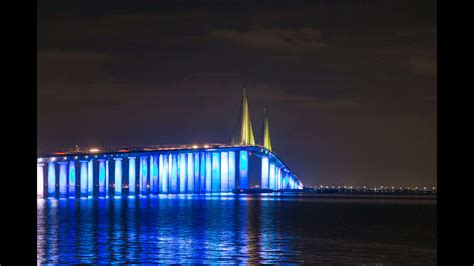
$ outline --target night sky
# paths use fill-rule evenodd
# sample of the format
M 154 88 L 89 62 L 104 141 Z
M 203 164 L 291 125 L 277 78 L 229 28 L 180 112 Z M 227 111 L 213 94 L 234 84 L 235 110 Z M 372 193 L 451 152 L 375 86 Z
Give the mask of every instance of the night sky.
M 111 1 L 106 6 L 105 1 L 39 1 L 37 35 L 38 97 L 38 148 L 105 145 L 225 143 L 229 143 L 237 116 L 243 86 L 247 85 L 251 117 L 255 135 L 259 138 L 264 106 L 268 106 L 273 149 L 306 185 L 341 185 L 436 186 L 437 118 L 437 16 L 436 1 L 375 1 Z

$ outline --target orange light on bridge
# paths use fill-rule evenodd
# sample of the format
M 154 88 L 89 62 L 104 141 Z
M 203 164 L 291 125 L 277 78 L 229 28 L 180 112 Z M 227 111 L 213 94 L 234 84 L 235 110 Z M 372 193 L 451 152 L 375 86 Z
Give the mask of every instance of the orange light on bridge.
M 57 152 L 53 154 L 60 155 L 64 155 L 67 153 L 63 152 Z
M 118 152 L 127 152 L 130 150 L 124 149 L 120 149 L 122 150 L 118 150 Z
M 95 148 L 91 148 L 89 151 L 89 152 L 94 153 L 96 153 L 100 151 L 99 149 Z
M 192 147 L 193 149 L 197 149 L 198 147 L 198 145 L 193 145 Z

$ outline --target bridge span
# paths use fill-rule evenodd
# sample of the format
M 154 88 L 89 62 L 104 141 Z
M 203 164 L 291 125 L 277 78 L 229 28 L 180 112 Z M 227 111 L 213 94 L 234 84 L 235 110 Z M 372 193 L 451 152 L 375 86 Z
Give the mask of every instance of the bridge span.
M 302 189 L 304 184 L 291 172 L 286 164 L 274 153 L 261 146 L 215 145 L 195 146 L 173 148 L 146 148 L 139 150 L 124 150 L 112 152 L 78 153 L 71 152 L 58 155 L 48 155 L 38 158 L 37 167 L 37 197 L 44 197 L 71 198 L 100 196 L 98 197 L 129 195 L 186 194 L 220 193 L 249 188 L 249 179 L 259 180 L 254 183 L 262 188 L 276 191 L 285 190 Z M 251 168 L 259 168 L 259 171 L 251 171 Z
M 239 114 L 233 136 L 230 144 L 186 145 L 167 145 L 105 149 L 91 149 L 86 152 L 75 150 L 56 152 L 47 152 L 39 155 L 37 159 L 37 197 L 55 197 L 62 198 L 122 196 L 169 194 L 192 194 L 237 192 L 249 189 L 250 185 L 271 191 L 297 190 L 303 188 L 303 184 L 289 168 L 272 150 L 267 112 L 265 108 L 259 143 L 256 144 L 249 113 L 246 91 L 244 87 Z

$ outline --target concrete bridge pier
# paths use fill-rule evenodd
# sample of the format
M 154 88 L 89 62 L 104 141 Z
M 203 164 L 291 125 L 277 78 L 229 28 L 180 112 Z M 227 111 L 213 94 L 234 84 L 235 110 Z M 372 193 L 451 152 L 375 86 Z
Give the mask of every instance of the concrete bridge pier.
M 76 185 L 77 187 L 76 178 L 76 161 L 74 160 L 70 160 L 68 166 L 68 187 L 67 196 L 70 198 L 76 198 Z
M 64 162 L 58 162 L 59 168 L 59 197 L 62 198 L 66 198 L 67 196 L 67 172 L 68 162 L 66 161 L 62 161 Z
M 114 195 L 117 196 L 121 196 L 122 194 L 123 185 L 122 172 L 122 158 L 114 158 L 114 165 L 115 163 L 114 172 Z
M 84 160 L 80 161 L 80 197 L 88 197 L 88 162 L 87 160 Z
M 37 166 L 37 198 L 44 198 L 44 191 L 45 186 L 44 181 L 44 171 L 45 173 L 44 164 L 42 163 L 38 163 Z
M 105 159 L 99 159 L 98 162 L 98 196 L 101 197 L 106 197 L 107 195 L 106 176 L 106 168 L 107 160 Z
M 248 173 L 249 157 L 248 152 L 244 150 L 243 150 L 239 152 L 239 184 L 238 188 L 243 189 L 248 189 Z
M 129 167 L 129 180 L 128 184 L 129 192 L 129 196 L 135 196 L 136 194 L 136 158 L 134 157 L 128 157 Z
M 148 181 L 148 156 L 141 156 L 140 159 L 140 185 L 139 183 L 140 189 L 140 194 L 143 195 L 147 195 L 148 193 L 147 183 Z

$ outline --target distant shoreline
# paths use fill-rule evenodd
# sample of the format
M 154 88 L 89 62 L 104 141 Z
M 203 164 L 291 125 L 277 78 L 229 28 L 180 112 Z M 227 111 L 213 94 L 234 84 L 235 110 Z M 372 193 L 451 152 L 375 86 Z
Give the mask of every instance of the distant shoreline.
M 410 192 L 330 192 L 308 191 L 303 191 L 301 192 L 284 192 L 279 194 L 279 196 L 284 197 L 293 197 L 316 198 L 344 198 L 351 199 L 355 198 L 360 199 L 407 199 L 430 200 L 437 200 L 437 193 Z

